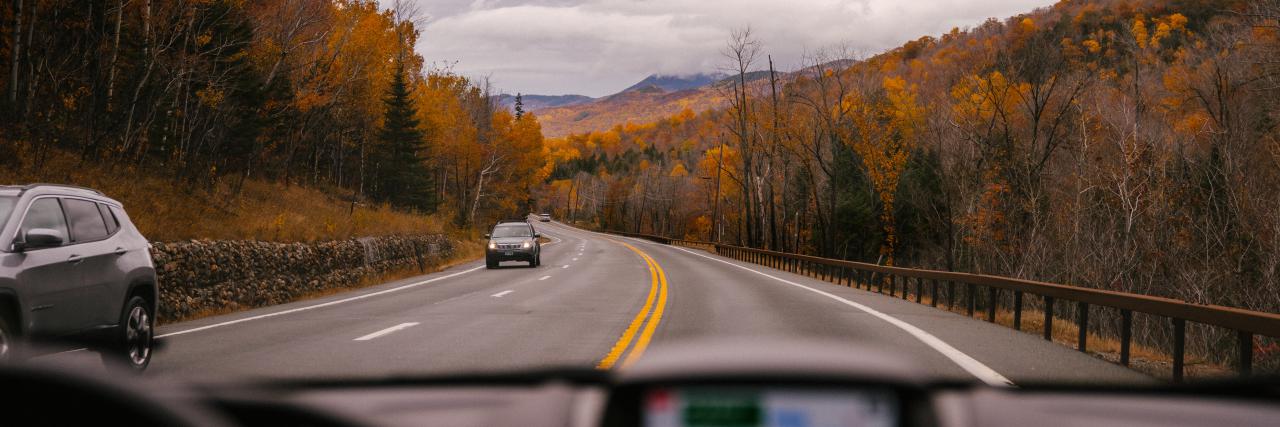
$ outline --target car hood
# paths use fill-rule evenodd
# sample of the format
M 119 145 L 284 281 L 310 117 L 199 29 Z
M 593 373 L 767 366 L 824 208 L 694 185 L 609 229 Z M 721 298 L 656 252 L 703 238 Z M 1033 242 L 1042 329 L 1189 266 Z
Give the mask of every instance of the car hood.
M 532 240 L 532 238 L 526 237 L 504 237 L 502 238 L 492 238 L 491 242 L 502 244 L 510 244 L 514 243 L 517 244 L 527 242 Z

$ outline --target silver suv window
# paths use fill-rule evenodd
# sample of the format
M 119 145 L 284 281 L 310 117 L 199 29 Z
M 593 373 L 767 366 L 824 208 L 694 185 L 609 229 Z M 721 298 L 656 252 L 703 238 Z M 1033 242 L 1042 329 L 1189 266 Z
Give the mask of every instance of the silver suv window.
M 105 239 L 109 234 L 107 226 L 96 203 L 89 201 L 69 198 L 62 200 L 63 206 L 69 220 L 73 238 L 75 242 L 90 242 Z
M 67 224 L 60 205 L 58 199 L 54 198 L 42 198 L 34 201 L 28 209 L 20 229 L 20 234 L 25 235 L 29 230 L 38 228 L 53 229 L 63 234 L 64 242 L 69 235 Z
M 0 196 L 0 226 L 3 226 L 8 218 L 18 198 L 11 196 Z
M 520 224 L 522 225 L 502 225 L 495 227 L 491 237 L 497 238 L 520 237 L 532 237 L 531 228 L 527 225 Z

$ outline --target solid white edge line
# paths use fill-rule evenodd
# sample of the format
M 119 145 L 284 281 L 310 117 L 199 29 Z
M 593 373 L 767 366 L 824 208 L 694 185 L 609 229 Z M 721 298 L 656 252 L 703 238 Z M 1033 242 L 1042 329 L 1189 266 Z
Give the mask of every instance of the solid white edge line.
M 957 364 L 961 368 L 985 383 L 994 386 L 1012 386 L 1013 382 L 989 367 L 964 353 L 931 334 L 911 324 L 861 304 L 821 290 L 816 289 L 727 261 L 701 254 L 680 247 L 672 246 L 670 247 L 693 255 L 719 262 L 751 272 L 790 285 L 822 295 L 881 319 L 901 329 Z
M 540 278 L 536 280 L 540 281 L 545 280 L 550 278 L 552 276 L 548 275 L 546 276 L 540 277 Z
M 495 297 L 500 298 L 506 295 L 515 292 L 512 290 L 507 290 L 491 295 L 491 297 Z
M 355 296 L 319 304 L 291 309 L 233 320 L 159 335 L 154 338 L 162 338 L 191 333 L 246 322 L 325 307 L 331 306 L 412 288 L 430 283 L 455 277 L 482 269 L 485 266 L 479 266 L 470 269 L 389 289 Z
M 353 341 L 365 341 L 370 340 L 393 333 L 394 332 L 414 326 L 418 325 L 418 322 L 407 322 L 375 332 L 353 339 Z

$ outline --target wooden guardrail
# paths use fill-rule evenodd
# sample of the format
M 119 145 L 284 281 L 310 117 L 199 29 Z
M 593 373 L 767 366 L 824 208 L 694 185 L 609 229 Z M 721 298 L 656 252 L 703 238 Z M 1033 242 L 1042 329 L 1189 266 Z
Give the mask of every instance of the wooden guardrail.
M 1013 292 L 1013 329 L 1021 330 L 1024 297 L 1028 293 L 1044 301 L 1044 339 L 1052 341 L 1055 302 L 1070 301 L 1077 304 L 1076 321 L 1078 328 L 1077 349 L 1086 352 L 1090 305 L 1119 310 L 1120 318 L 1120 364 L 1129 365 L 1133 317 L 1134 312 L 1169 318 L 1172 325 L 1172 377 L 1175 382 L 1183 381 L 1184 374 L 1186 322 L 1190 321 L 1225 328 L 1235 332 L 1238 346 L 1237 373 L 1248 376 L 1252 370 L 1255 335 L 1280 338 L 1280 314 L 1253 311 L 1223 306 L 1198 304 L 1167 298 L 988 275 L 896 267 L 704 242 L 625 232 L 609 233 L 654 241 L 659 243 L 703 248 L 724 256 L 791 272 L 829 278 L 836 283 L 881 292 L 888 284 L 890 296 L 896 296 L 900 284 L 902 298 L 908 298 L 908 289 L 914 281 L 916 303 L 921 303 L 924 293 L 932 291 L 931 306 L 939 305 L 941 287 L 945 284 L 948 288 L 947 308 L 951 309 L 958 303 L 966 304 L 968 314 L 972 316 L 975 312 L 978 287 L 984 287 L 989 294 L 985 315 L 988 322 L 994 322 L 1001 292 Z M 955 290 L 957 284 L 964 286 L 967 301 L 957 301 Z

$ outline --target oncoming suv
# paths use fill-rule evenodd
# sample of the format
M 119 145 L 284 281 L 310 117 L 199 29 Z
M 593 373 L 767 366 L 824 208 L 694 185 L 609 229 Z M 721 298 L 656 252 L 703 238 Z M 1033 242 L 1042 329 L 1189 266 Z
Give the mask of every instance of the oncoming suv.
M 23 350 L 19 342 L 50 340 L 65 340 L 88 344 L 101 353 L 104 362 L 137 371 L 145 370 L 151 359 L 157 294 L 156 277 L 147 241 L 132 224 L 120 203 L 93 190 L 62 185 L 34 184 L 25 186 L 0 186 L 0 359 L 15 359 Z
M 486 267 L 490 269 L 497 268 L 501 261 L 527 261 L 530 267 L 537 267 L 540 263 L 540 244 L 537 240 L 541 237 L 527 221 L 520 220 L 518 221 L 501 221 L 496 225 L 491 233 L 483 235 L 489 239 L 486 251 Z

